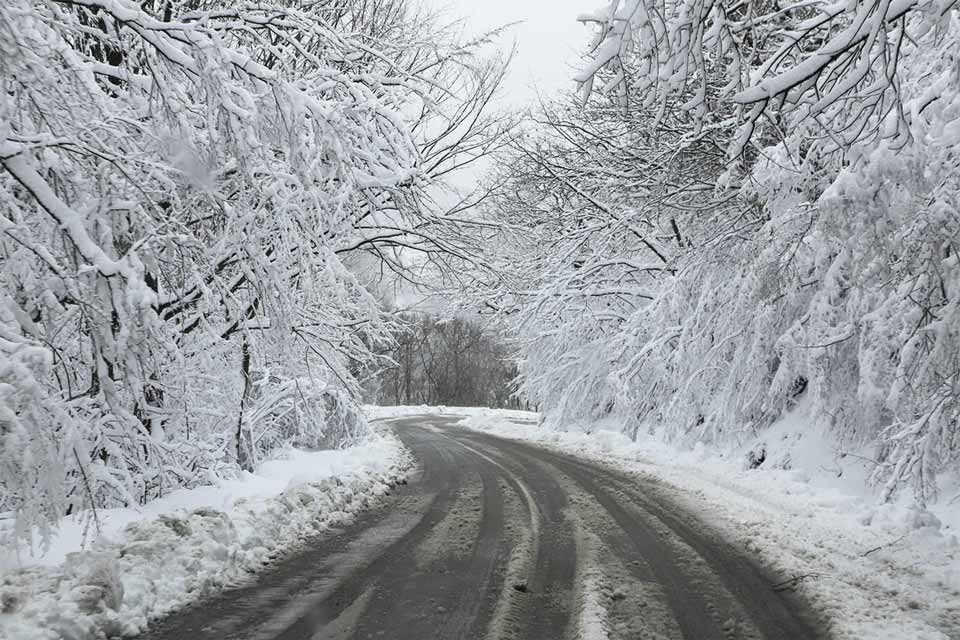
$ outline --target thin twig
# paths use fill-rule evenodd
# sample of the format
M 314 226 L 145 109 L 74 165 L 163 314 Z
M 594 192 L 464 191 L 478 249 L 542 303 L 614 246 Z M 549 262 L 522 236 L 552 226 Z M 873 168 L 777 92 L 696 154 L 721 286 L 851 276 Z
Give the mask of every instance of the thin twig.
M 98 536 L 101 534 L 101 526 L 95 500 L 86 472 L 75 447 L 73 452 L 79 469 L 88 498 L 90 501 L 90 506 L 96 531 Z
M 893 546 L 902 541 L 908 536 L 905 534 L 894 540 L 876 547 L 870 549 L 862 553 L 860 557 L 865 557 L 879 550 Z
M 821 574 L 815 573 L 808 573 L 795 576 L 789 579 L 771 586 L 773 591 L 782 591 L 794 588 L 795 587 L 809 578 L 816 578 L 821 577 Z

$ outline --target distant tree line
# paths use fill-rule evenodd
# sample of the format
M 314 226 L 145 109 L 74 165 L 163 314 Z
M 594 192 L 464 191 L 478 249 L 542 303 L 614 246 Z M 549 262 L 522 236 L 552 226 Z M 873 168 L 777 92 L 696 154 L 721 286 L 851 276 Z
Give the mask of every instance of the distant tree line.
M 385 405 L 435 405 L 500 407 L 519 406 L 511 396 L 511 382 L 516 375 L 516 369 L 507 346 L 493 334 L 478 323 L 464 319 L 439 320 L 431 316 L 404 314 L 394 345 L 385 353 L 393 363 L 379 377 L 369 392 L 370 400 Z

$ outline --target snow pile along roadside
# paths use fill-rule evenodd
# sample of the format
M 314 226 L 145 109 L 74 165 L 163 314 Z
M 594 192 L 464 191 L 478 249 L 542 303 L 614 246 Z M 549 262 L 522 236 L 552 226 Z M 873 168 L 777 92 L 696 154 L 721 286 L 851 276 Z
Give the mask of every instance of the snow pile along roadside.
M 459 425 L 505 437 L 532 441 L 552 449 L 612 464 L 625 471 L 656 480 L 657 491 L 701 518 L 730 542 L 771 569 L 783 582 L 770 588 L 798 590 L 823 616 L 833 638 L 855 640 L 944 640 L 960 638 L 960 504 L 947 501 L 926 511 L 905 498 L 897 504 L 880 504 L 862 484 L 826 481 L 831 476 L 816 468 L 752 468 L 739 457 L 724 457 L 700 447 L 684 452 L 652 438 L 633 442 L 619 433 L 591 425 L 587 434 L 584 429 L 567 432 L 546 431 L 491 413 L 464 418 Z
M 207 594 L 238 583 L 309 536 L 346 521 L 396 484 L 413 464 L 412 456 L 392 434 L 373 436 L 366 443 L 343 450 L 313 452 L 289 450 L 283 458 L 265 462 L 256 472 L 210 486 L 178 491 L 148 504 L 141 513 L 127 509 L 100 510 L 100 535 L 83 549 L 84 525 L 67 517 L 45 555 L 18 559 L 11 550 L 0 551 L 0 637 L 9 640 L 82 639 L 118 635 L 131 635 L 144 630 L 149 622 Z

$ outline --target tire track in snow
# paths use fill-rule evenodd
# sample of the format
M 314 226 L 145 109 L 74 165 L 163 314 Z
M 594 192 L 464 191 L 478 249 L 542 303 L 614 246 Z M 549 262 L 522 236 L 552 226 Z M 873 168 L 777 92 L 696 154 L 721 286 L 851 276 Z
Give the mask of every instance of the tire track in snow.
M 502 480 L 511 488 L 514 498 L 524 506 L 525 517 L 513 526 L 518 534 L 512 542 L 512 553 L 495 615 L 488 625 L 487 638 L 498 640 L 527 639 L 561 639 L 572 636 L 573 589 L 577 555 L 573 526 L 568 516 L 566 495 L 551 474 L 543 470 L 542 465 L 519 461 L 500 449 L 465 440 L 459 431 L 444 431 L 439 434 L 448 441 L 487 461 L 500 471 Z
M 771 585 L 778 581 L 769 577 L 753 562 L 730 549 L 700 523 L 665 505 L 654 486 L 645 486 L 641 489 L 635 479 L 626 478 L 614 471 L 576 461 L 564 461 L 569 472 L 576 468 L 582 479 L 596 487 L 604 487 L 609 499 L 626 504 L 621 515 L 625 526 L 646 527 L 664 542 L 667 552 L 672 550 L 675 566 L 680 572 L 689 571 L 694 582 L 693 586 L 710 595 L 707 607 L 713 617 L 720 619 L 722 634 L 708 637 L 790 639 L 805 640 L 818 637 L 811 621 L 797 614 L 799 604 L 789 596 L 773 592 Z
M 480 620 L 488 618 L 496 600 L 491 594 L 499 590 L 496 567 L 503 564 L 508 551 L 503 544 L 503 498 L 496 474 L 489 465 L 459 448 L 438 445 L 435 437 L 424 431 L 410 435 L 412 448 L 425 452 L 443 452 L 443 461 L 424 455 L 425 470 L 434 474 L 423 480 L 423 488 L 437 491 L 442 496 L 414 531 L 399 540 L 365 569 L 356 573 L 275 640 L 294 640 L 312 637 L 309 632 L 322 633 L 363 593 L 367 594 L 364 610 L 356 615 L 356 622 L 337 638 L 388 637 L 395 640 L 420 640 L 424 638 L 471 638 L 482 628 Z
M 710 534 L 703 524 L 670 508 L 669 496 L 653 481 L 625 475 L 598 465 L 529 445 L 481 434 L 470 433 L 461 436 L 471 442 L 487 443 L 504 451 L 552 466 L 590 496 L 595 504 L 584 509 L 580 500 L 581 520 L 589 526 L 591 513 L 598 505 L 616 524 L 619 532 L 609 529 L 599 535 L 601 550 L 611 554 L 618 566 L 628 567 L 636 583 L 650 584 L 651 572 L 657 586 L 662 589 L 684 638 L 767 638 L 771 640 L 812 639 L 822 636 L 811 621 L 797 613 L 803 604 L 769 589 L 773 582 L 763 570 Z M 670 637 L 669 630 L 663 629 L 663 637 Z M 630 542 L 625 546 L 624 533 Z
M 494 452 L 511 459 L 514 466 L 521 469 L 550 495 L 566 496 L 565 512 L 576 529 L 569 534 L 576 546 L 576 593 L 579 633 L 571 633 L 568 637 L 594 640 L 600 638 L 681 638 L 681 629 L 688 638 L 723 638 L 722 621 L 702 614 L 712 608 L 690 579 L 676 570 L 671 561 L 673 554 L 661 549 L 652 550 L 654 559 L 661 557 L 670 569 L 659 575 L 637 550 L 636 540 L 631 538 L 616 516 L 623 510 L 604 493 L 548 460 L 542 459 L 537 449 L 529 450 L 514 448 L 499 440 L 494 445 L 465 433 L 461 437 L 490 454 Z M 678 623 L 685 611 L 694 611 L 693 624 Z M 647 547 L 643 554 L 652 553 Z

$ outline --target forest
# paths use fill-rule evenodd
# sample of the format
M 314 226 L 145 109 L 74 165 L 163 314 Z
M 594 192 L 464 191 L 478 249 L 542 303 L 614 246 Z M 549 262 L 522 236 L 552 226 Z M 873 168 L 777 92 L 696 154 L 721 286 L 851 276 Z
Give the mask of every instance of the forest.
M 579 92 L 534 108 L 529 132 L 502 152 L 487 213 L 495 228 L 486 237 L 502 277 L 480 300 L 496 310 L 518 345 L 519 392 L 543 409 L 552 428 L 613 415 L 631 438 L 654 437 L 680 444 L 722 447 L 751 440 L 799 404 L 834 445 L 835 456 L 866 449 L 872 483 L 885 501 L 904 491 L 922 503 L 938 499 L 941 480 L 954 485 L 960 445 L 960 152 L 960 30 L 956 2 L 767 3 L 626 0 L 579 19 L 597 27 L 578 78 Z
M 570 90 L 517 113 L 492 106 L 512 54 L 501 30 L 473 37 L 434 11 L 400 0 L 230 2 L 219 0 L 11 0 L 0 4 L 0 298 L 0 513 L 14 514 L 16 537 L 43 536 L 65 515 L 136 505 L 254 467 L 284 445 L 343 447 L 366 437 L 362 401 L 538 407 L 548 428 L 562 430 L 575 421 L 616 418 L 627 436 L 718 447 L 752 438 L 801 403 L 842 452 L 871 447 L 871 482 L 886 501 L 907 492 L 921 502 L 934 501 L 960 458 L 960 18 L 955 0 L 778 1 L 618 0 L 579 18 L 593 32 Z M 404 311 L 396 299 L 431 299 L 432 319 Z M 482 169 L 473 189 L 456 188 L 452 177 Z
M 218 1 L 18 0 L 0 5 L 0 76 L 4 98 L 0 103 L 2 235 L 0 242 L 0 512 L 15 514 L 18 537 L 47 532 L 65 513 L 96 513 L 96 507 L 132 506 L 255 465 L 283 444 L 344 446 L 366 435 L 366 423 L 359 410 L 362 382 L 388 365 L 386 352 L 402 322 L 380 304 L 383 281 L 436 282 L 477 256 L 461 215 L 470 203 L 442 198 L 444 177 L 503 145 L 514 123 L 486 111 L 509 55 L 487 51 L 491 35 L 466 40 L 457 27 L 399 1 L 238 4 Z

